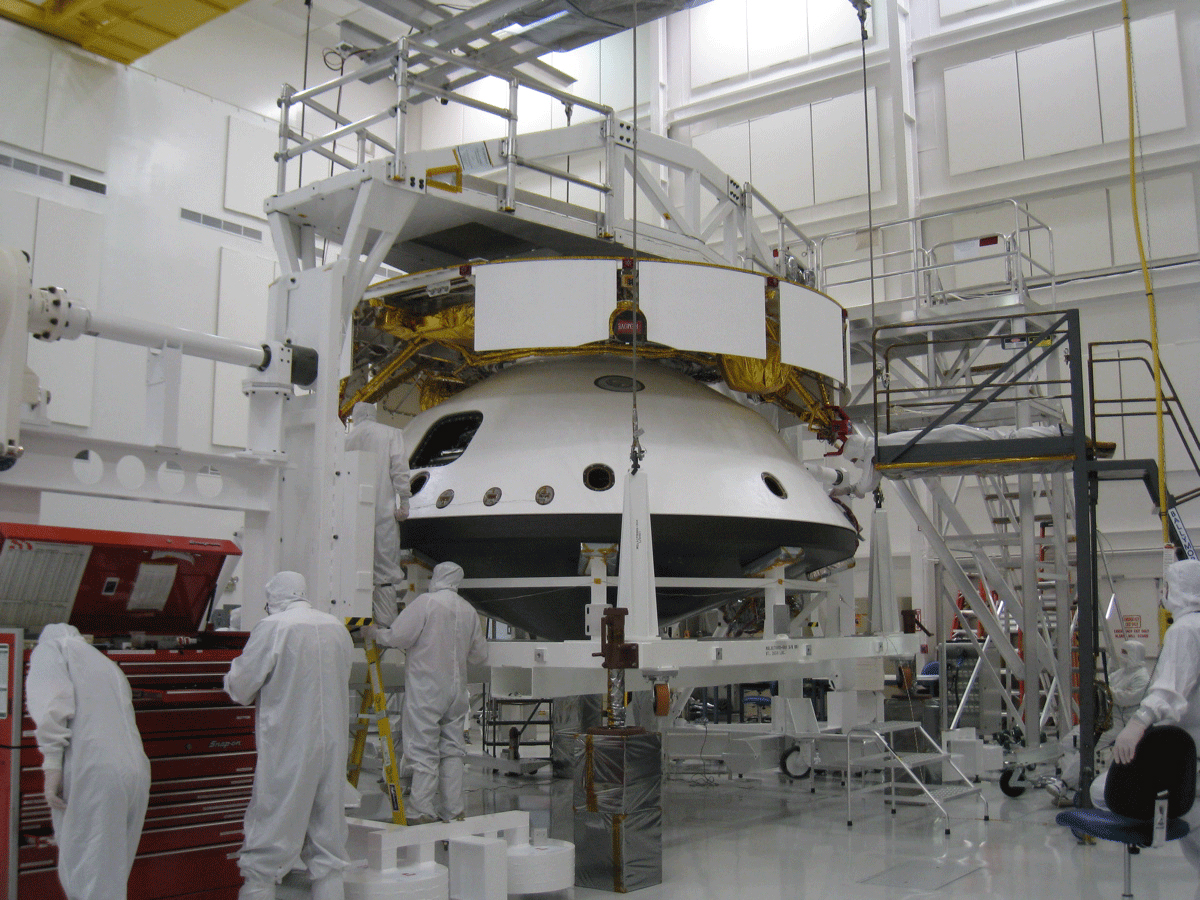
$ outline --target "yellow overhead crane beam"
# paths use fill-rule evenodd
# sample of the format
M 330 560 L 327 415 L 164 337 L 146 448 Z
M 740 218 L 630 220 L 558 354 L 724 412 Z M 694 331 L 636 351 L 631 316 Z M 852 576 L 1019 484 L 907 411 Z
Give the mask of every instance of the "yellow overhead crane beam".
M 69 41 L 89 51 L 124 64 L 128 64 L 242 4 L 246 0 L 46 0 L 42 3 L 25 0 L 0 0 L 0 15 L 27 26 Z

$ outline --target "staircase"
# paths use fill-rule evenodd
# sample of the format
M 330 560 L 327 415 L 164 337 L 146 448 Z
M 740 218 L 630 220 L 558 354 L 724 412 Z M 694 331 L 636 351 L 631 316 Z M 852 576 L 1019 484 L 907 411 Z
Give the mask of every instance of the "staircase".
M 847 826 L 852 827 L 852 804 L 854 797 L 877 793 L 882 793 L 894 816 L 898 804 L 935 806 L 945 824 L 945 834 L 950 835 L 950 816 L 945 804 L 959 798 L 975 795 L 983 805 L 983 819 L 988 821 L 988 806 L 980 786 L 972 782 L 957 766 L 947 751 L 917 722 L 893 721 L 853 727 L 846 732 L 847 758 L 846 784 L 847 798 Z M 881 783 L 854 787 L 853 777 L 855 768 L 863 772 L 882 771 L 887 774 Z M 943 783 L 936 785 L 926 784 L 918 770 L 935 765 L 942 765 Z M 902 734 L 910 734 L 917 749 L 911 751 L 898 749 L 895 738 Z M 956 775 L 948 784 L 945 780 L 947 767 Z

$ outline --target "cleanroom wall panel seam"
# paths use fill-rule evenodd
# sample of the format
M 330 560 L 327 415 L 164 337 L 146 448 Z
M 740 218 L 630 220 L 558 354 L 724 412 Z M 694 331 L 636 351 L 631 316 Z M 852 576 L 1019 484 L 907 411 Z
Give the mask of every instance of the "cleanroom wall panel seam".
M 38 202 L 36 197 L 18 192 L 0 189 L 0 209 L 4 210 L 0 218 L 0 246 L 22 250 L 32 257 L 35 238 Z
M 845 380 L 845 346 L 843 332 L 843 310 L 838 304 L 819 294 L 783 281 L 780 285 L 780 355 L 783 363 L 800 367 L 828 376 L 841 385 Z
M 0 79 L 0 141 L 37 152 L 41 151 L 44 142 L 46 110 L 49 91 L 51 55 L 45 43 L 31 41 L 22 33 L 24 29 L 5 21 L 0 21 L 0 51 L 5 59 L 6 77 Z
M 475 280 L 475 351 L 483 351 L 533 347 L 570 347 L 607 339 L 609 317 L 616 306 L 617 261 L 580 259 L 536 261 L 482 265 L 473 268 Z
M 102 250 L 103 216 L 44 200 L 39 200 L 34 248 L 32 277 L 34 285 L 60 285 L 68 288 L 68 294 L 94 310 L 98 307 Z M 39 377 L 42 387 L 50 391 L 51 399 L 46 412 L 52 421 L 82 427 L 91 427 L 95 362 L 95 339 L 85 336 L 73 341 L 61 341 L 50 344 L 38 341 L 31 336 L 27 364 Z M 120 389 L 120 385 L 106 385 L 108 389 Z
M 864 131 L 864 99 L 860 91 L 812 104 L 811 110 L 811 131 L 813 142 L 814 197 L 817 204 L 867 195 L 867 140 Z M 877 97 L 875 87 L 867 90 L 867 112 L 872 143 L 870 156 L 872 190 L 877 192 L 881 186 Z
M 110 63 L 96 61 L 73 49 L 65 49 L 53 56 L 51 63 L 43 152 L 50 156 L 79 164 L 101 172 L 107 171 L 109 163 L 109 151 L 113 141 L 112 125 L 115 120 L 118 81 L 123 75 Z
M 750 69 L 753 71 L 788 62 L 807 56 L 809 52 L 808 35 L 808 11 L 806 3 L 799 0 L 755 0 L 747 5 L 747 44 Z
M 1139 182 L 1139 204 L 1143 227 L 1143 240 L 1148 257 L 1152 259 L 1162 259 L 1198 253 L 1197 210 L 1193 175 L 1187 171 Z M 1128 184 L 1109 188 L 1115 265 L 1125 265 L 1139 261 L 1131 209 L 1131 197 Z
M 247 122 L 230 114 L 227 118 L 227 136 L 223 204 L 225 209 L 265 221 L 264 200 L 276 193 L 277 179 L 277 165 L 272 157 L 278 148 L 278 130 Z M 298 164 L 294 159 L 288 166 L 289 188 L 298 186 Z
M 1018 85 L 1016 53 L 1010 52 L 998 56 L 948 68 L 943 73 L 945 96 L 949 167 L 951 174 L 960 174 L 1021 161 L 1023 156 L 1020 103 Z
M 852 44 L 859 45 L 861 37 L 861 27 L 854 8 L 848 4 L 832 3 L 827 0 L 808 0 L 808 39 L 810 52 L 814 54 L 839 48 Z M 876 31 L 873 14 L 868 14 L 868 33 L 874 38 Z
M 811 108 L 808 103 L 750 121 L 750 172 L 753 185 L 778 208 L 785 211 L 807 208 L 814 205 L 813 156 Z
M 735 355 L 762 359 L 766 356 L 765 313 L 765 284 L 763 276 L 719 267 L 644 261 L 639 265 L 640 307 L 647 317 L 647 340 L 681 349 Z
M 221 247 L 219 251 L 219 268 L 217 310 L 217 335 L 256 344 L 264 341 L 267 335 L 267 300 L 269 286 L 274 277 L 275 264 L 273 260 Z M 245 448 L 248 437 L 249 402 L 242 392 L 242 381 L 250 375 L 250 369 L 214 362 L 211 441 L 214 445 Z
M 1026 159 L 1048 156 L 1101 144 L 1100 105 L 1096 74 L 1095 50 L 1092 35 L 1088 33 L 1018 51 L 1017 60 L 1024 155 Z
M 748 73 L 746 12 L 747 0 L 711 0 L 688 11 L 690 17 L 691 81 L 692 89 L 739 76 L 744 76 Z
M 745 182 L 751 175 L 751 141 L 749 123 L 743 121 L 695 135 L 692 139 L 692 146 L 706 157 L 718 168 L 739 183 Z
M 1142 136 L 1187 127 L 1178 27 L 1174 11 L 1165 14 L 1131 22 L 1134 56 L 1134 73 L 1136 89 L 1137 125 Z M 1117 26 L 1094 32 L 1104 143 L 1128 140 L 1128 95 L 1123 27 Z

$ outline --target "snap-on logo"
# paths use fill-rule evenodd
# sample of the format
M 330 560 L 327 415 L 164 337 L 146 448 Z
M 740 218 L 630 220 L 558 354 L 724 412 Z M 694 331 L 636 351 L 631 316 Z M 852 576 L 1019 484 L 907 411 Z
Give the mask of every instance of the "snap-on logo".
M 209 749 L 222 749 L 237 748 L 241 746 L 241 741 L 224 741 L 214 740 L 210 742 Z

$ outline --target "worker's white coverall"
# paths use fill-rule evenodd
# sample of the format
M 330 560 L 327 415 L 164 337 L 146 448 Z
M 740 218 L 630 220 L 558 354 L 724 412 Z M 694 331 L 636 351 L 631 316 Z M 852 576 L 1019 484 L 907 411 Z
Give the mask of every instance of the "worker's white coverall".
M 1109 687 L 1113 697 L 1114 709 L 1114 724 L 1124 725 L 1136 710 L 1150 682 L 1150 672 L 1145 663 L 1146 649 L 1140 641 L 1128 640 L 1121 643 L 1120 652 L 1121 667 L 1109 678 Z
M 235 658 L 224 680 L 225 691 L 240 705 L 256 704 L 257 759 L 251 799 L 245 815 L 245 841 L 238 860 L 244 883 L 240 899 L 272 900 L 275 886 L 300 858 L 313 876 L 313 898 L 342 898 L 341 872 L 349 860 L 345 850 L 348 832 L 344 811 L 349 719 L 349 682 L 353 644 L 343 621 L 309 606 L 303 577 L 291 571 L 275 575 L 267 584 L 267 615 L 253 627 L 242 654 Z
M 409 821 L 459 818 L 464 814 L 463 787 L 464 726 L 469 707 L 467 693 L 467 664 L 484 664 L 487 659 L 487 647 L 476 611 L 454 591 L 463 579 L 463 568 L 449 561 L 434 567 L 429 592 L 421 594 L 404 609 L 388 629 L 377 630 L 374 635 L 378 644 L 406 650 L 404 706 L 402 720 L 404 754 L 413 769 Z
M 1175 724 L 1185 729 L 1200 748 L 1200 560 L 1183 560 L 1171 564 L 1166 571 L 1167 592 L 1164 604 L 1175 620 L 1166 632 L 1151 683 L 1130 722 L 1117 740 L 1119 746 L 1127 732 L 1139 740 L 1146 727 L 1157 724 Z M 1200 803 L 1196 803 L 1185 817 L 1192 831 L 1179 841 L 1185 857 L 1200 873 Z M 1092 783 L 1091 794 L 1094 805 L 1104 809 L 1103 794 L 1107 772 Z
M 404 572 L 400 564 L 400 538 L 398 522 L 407 517 L 408 501 L 411 496 L 408 462 L 401 431 L 378 422 L 375 404 L 356 403 L 353 410 L 353 423 L 346 440 L 346 450 L 372 452 L 375 457 L 375 513 L 373 567 L 373 619 L 381 625 L 389 626 L 396 616 L 397 587 L 404 582 Z
M 58 877 L 68 900 L 126 900 L 127 882 L 140 838 L 149 796 L 150 768 L 135 721 L 130 685 L 117 665 L 83 640 L 77 629 L 64 623 L 46 625 L 31 656 L 26 685 L 26 701 L 43 757 L 43 775 L 61 769 L 65 810 L 50 809 L 59 852 Z

